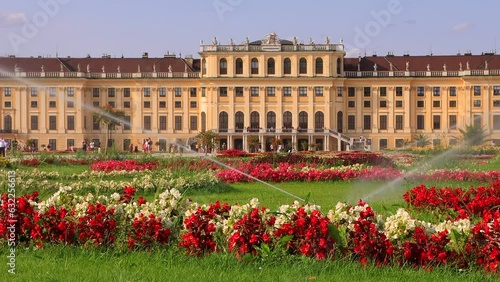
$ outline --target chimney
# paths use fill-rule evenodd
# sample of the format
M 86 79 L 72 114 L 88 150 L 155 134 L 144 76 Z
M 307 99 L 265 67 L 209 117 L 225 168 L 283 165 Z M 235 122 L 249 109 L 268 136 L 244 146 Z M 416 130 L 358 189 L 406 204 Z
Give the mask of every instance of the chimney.
M 143 52 L 142 57 L 143 59 L 147 59 L 148 57 L 148 52 Z
M 192 55 L 186 55 L 184 59 L 185 63 L 191 68 L 193 68 L 193 60 L 194 62 Z

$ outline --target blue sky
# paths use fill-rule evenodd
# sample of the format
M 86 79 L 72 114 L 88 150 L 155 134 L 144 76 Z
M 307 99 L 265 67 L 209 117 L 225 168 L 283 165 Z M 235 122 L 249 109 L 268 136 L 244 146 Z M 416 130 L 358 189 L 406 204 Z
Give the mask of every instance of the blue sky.
M 61 56 L 83 57 L 89 54 L 95 58 L 107 53 L 113 56 L 138 57 L 146 50 L 151 56 L 160 57 L 167 51 L 197 56 L 200 39 L 209 44 L 214 36 L 223 44 L 227 44 L 232 37 L 237 44 L 247 37 L 251 40 L 257 40 L 274 31 L 281 38 L 290 39 L 295 36 L 301 41 L 308 42 L 310 38 L 320 44 L 327 35 L 335 43 L 343 39 L 349 56 L 378 54 L 383 55 L 390 51 L 397 55 L 407 52 L 413 55 L 442 54 L 453 54 L 470 50 L 474 54 L 492 51 L 500 41 L 500 30 L 495 23 L 500 6 L 500 1 L 481 1 L 445 0 L 441 1 L 419 0 L 360 0 L 356 1 L 326 0 L 303 1 L 289 0 L 186 0 L 182 1 L 156 0 L 21 0 L 13 1 L 0 0 L 0 56 L 12 54 L 19 56 L 55 56 L 56 52 Z

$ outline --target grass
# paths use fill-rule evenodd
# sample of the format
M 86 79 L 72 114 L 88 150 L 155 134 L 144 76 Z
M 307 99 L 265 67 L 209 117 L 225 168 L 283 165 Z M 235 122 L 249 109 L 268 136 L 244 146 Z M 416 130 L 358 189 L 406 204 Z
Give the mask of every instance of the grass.
M 394 267 L 378 267 L 372 266 L 360 267 L 359 263 L 346 260 L 318 262 L 314 260 L 299 258 L 293 258 L 282 260 L 267 260 L 252 262 L 243 262 L 236 260 L 232 254 L 214 254 L 202 258 L 186 256 L 172 248 L 150 252 L 138 252 L 122 253 L 92 249 L 58 246 L 48 246 L 42 250 L 35 250 L 18 249 L 17 256 L 16 275 L 10 275 L 4 265 L 4 271 L 0 271 L 0 281 L 194 281 L 198 282 L 207 281 L 352 281 L 426 281 L 495 281 L 495 277 L 479 272 L 460 272 L 446 268 L 436 268 L 431 272 L 424 269 L 418 269 Z
M 423 269 L 404 268 L 392 266 L 379 267 L 371 266 L 361 267 L 359 263 L 346 260 L 319 262 L 309 259 L 293 257 L 282 259 L 274 259 L 270 258 L 252 262 L 240 262 L 231 254 L 214 254 L 201 258 L 187 256 L 174 246 L 149 252 L 141 251 L 134 252 L 65 246 L 54 246 L 46 245 L 43 250 L 37 250 L 18 247 L 16 251 L 16 275 L 10 275 L 6 264 L 8 252 L 6 245 L 0 251 L 0 266 L 0 281 L 239 281 L 374 281 L 437 281 L 495 281 L 498 277 L 491 276 L 481 271 L 460 271 L 439 267 L 431 271 Z M 297 182 L 272 184 L 275 188 L 261 183 L 238 183 L 216 187 L 217 191 L 209 190 L 189 190 L 184 193 L 186 197 L 203 204 L 211 203 L 218 200 L 232 204 L 246 204 L 253 198 L 258 198 L 262 205 L 272 210 L 283 204 L 289 204 L 298 199 L 275 189 L 276 187 L 302 199 L 307 199 L 309 203 L 320 205 L 323 211 L 331 210 L 338 201 L 347 201 L 353 205 L 360 199 L 366 200 L 379 213 L 388 214 L 405 205 L 401 194 L 421 183 L 404 181 L 393 186 L 383 183 L 369 183 L 357 181 L 345 181 L 343 182 Z M 88 169 L 89 165 L 43 165 L 37 168 L 43 171 L 57 171 L 62 175 L 80 173 Z M 500 166 L 500 159 L 496 158 L 480 165 L 468 160 L 456 165 L 463 169 L 488 170 L 498 170 Z M 444 186 L 467 188 L 471 185 L 484 185 L 484 183 L 466 183 L 455 181 L 427 183 L 427 186 L 445 187 Z M 137 193 L 151 199 L 155 196 L 154 192 Z M 369 194 L 374 190 L 382 191 L 377 197 Z M 19 169 L 33 169 L 20 166 Z M 446 168 L 452 167 L 452 164 L 447 164 Z

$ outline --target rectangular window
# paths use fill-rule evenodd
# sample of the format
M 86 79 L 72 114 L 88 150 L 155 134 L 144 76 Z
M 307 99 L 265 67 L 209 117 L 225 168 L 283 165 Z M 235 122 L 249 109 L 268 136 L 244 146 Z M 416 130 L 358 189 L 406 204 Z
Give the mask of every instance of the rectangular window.
M 292 96 L 292 88 L 290 87 L 283 87 L 283 95 L 284 97 L 288 97 Z
M 474 107 L 481 107 L 481 100 L 474 100 L 473 103 Z
M 394 116 L 396 117 L 396 122 L 395 129 L 398 130 L 402 130 L 403 128 L 404 123 L 403 116 L 404 115 L 398 115 Z
M 348 115 L 348 130 L 355 130 L 355 115 Z
M 474 118 L 473 122 L 474 126 L 478 127 L 482 127 L 482 117 L 479 113 L 478 115 L 474 114 Z
M 457 105 L 457 101 L 455 100 L 450 100 L 449 103 L 449 107 L 451 108 L 455 108 Z
M 371 88 L 369 87 L 364 87 L 364 92 L 363 90 L 364 96 L 365 97 L 370 97 L 371 95 Z
M 402 108 L 403 106 L 403 101 L 401 100 L 396 100 L 395 103 L 396 108 Z
M 266 88 L 267 96 L 270 97 L 275 97 L 275 87 L 268 87 Z
M 381 115 L 380 118 L 380 123 L 379 128 L 382 130 L 386 130 L 387 128 L 387 115 Z
M 307 87 L 299 87 L 299 96 L 302 97 L 306 97 L 307 95 Z
M 457 127 L 456 129 L 457 123 L 457 116 L 455 115 L 449 115 L 449 128 L 451 129 L 455 129 L 456 131 Z
M 38 106 L 38 105 L 37 101 L 32 101 L 30 102 L 31 108 L 37 108 Z
M 433 101 L 433 107 L 435 108 L 439 108 L 440 106 L 440 101 Z
M 67 101 L 67 108 L 74 108 L 74 101 Z
M 92 93 L 93 93 L 92 96 L 94 98 L 98 98 L 100 95 L 100 89 L 98 88 L 93 88 Z
M 385 87 L 380 87 L 380 94 L 379 92 L 380 97 L 386 97 L 387 95 L 387 88 Z
M 38 130 L 38 116 L 30 116 L 31 127 L 29 128 L 32 130 Z
M 38 90 L 37 88 L 33 88 L 32 86 L 31 91 L 31 97 L 37 97 L 38 95 Z
M 453 87 L 449 87 L 449 96 L 452 96 L 453 97 L 457 95 L 457 91 L 456 87 L 452 86 Z
M 182 130 L 182 116 L 175 116 L 175 130 Z
M 190 104 L 190 108 L 197 108 L 197 102 L 195 101 L 191 101 Z
M 180 101 L 175 101 L 174 103 L 174 107 L 177 108 L 182 108 L 182 102 Z
M 56 130 L 57 128 L 57 117 L 55 116 L 49 116 L 49 130 Z
M 197 116 L 190 116 L 190 130 L 197 130 Z
M 166 130 L 167 128 L 167 116 L 159 116 L 159 130 Z
M 74 97 L 74 88 L 72 87 L 68 87 L 67 90 L 67 97 Z
M 493 115 L 493 129 L 496 130 L 500 130 L 500 115 Z M 500 144 L 499 142 L 495 142 L 497 146 Z
M 197 97 L 197 88 L 190 88 L 190 97 L 194 98 Z
M 433 118 L 433 129 L 435 130 L 439 130 L 440 128 L 440 117 L 442 116 L 438 115 L 434 115 Z
M 424 115 L 417 115 L 417 130 L 423 130 L 425 125 L 424 120 Z
M 166 108 L 166 101 L 160 101 L 159 104 L 159 108 Z
M 387 106 L 387 101 L 383 100 L 381 100 L 380 103 L 380 107 L 382 108 L 386 108 Z
M 371 115 L 364 115 L 363 118 L 363 122 L 364 120 L 363 125 L 364 123 L 363 128 L 365 130 L 370 130 L 371 128 Z
M 123 129 L 126 130 L 130 130 L 131 128 L 131 117 L 129 116 L 125 116 L 123 120 L 124 120 L 123 125 Z
M 108 97 L 110 98 L 114 98 L 115 96 L 115 88 L 108 88 Z
M 128 98 L 130 97 L 130 92 L 131 94 L 130 88 L 124 88 L 123 91 L 123 97 Z
M 143 88 L 143 93 L 144 97 L 151 97 L 151 89 L 149 88 Z
M 257 87 L 251 87 L 251 97 L 258 97 L 259 95 L 259 88 Z
M 348 87 L 348 97 L 355 97 L 355 88 L 353 87 Z
M 12 96 L 12 92 L 10 87 L 5 87 L 4 90 L 4 97 L 10 97 Z
M 424 101 L 420 100 L 421 101 L 417 101 L 417 107 L 419 108 L 423 108 L 424 106 Z
M 493 86 L 493 94 L 496 96 L 500 95 L 500 86 Z
M 354 108 L 355 106 L 355 101 L 348 101 L 348 107 L 350 108 Z
M 244 96 L 243 92 L 244 94 L 243 90 L 244 91 L 243 87 L 235 87 L 235 96 L 238 97 L 242 97 Z
M 395 139 L 395 146 L 396 148 L 400 148 L 404 147 L 404 139 Z
M 100 105 L 99 101 L 93 101 L 92 103 L 94 108 L 95 106 L 96 108 L 100 106 Z
M 222 97 L 227 97 L 228 93 L 228 88 L 226 87 L 219 87 L 219 96 Z
M 322 97 L 324 93 L 323 90 L 324 92 L 324 88 L 322 87 L 315 87 L 315 96 L 320 97 Z
M 100 130 L 100 123 L 96 117 L 94 115 L 93 117 L 93 130 Z
M 425 91 L 424 87 L 417 87 L 417 96 L 422 97 L 425 95 Z
M 165 87 L 161 87 L 160 89 L 159 87 L 159 97 L 166 97 L 166 89 Z
M 151 130 L 151 116 L 147 115 L 143 117 L 143 126 L 144 130 Z
M 500 100 L 493 100 L 493 107 L 500 107 Z
M 481 96 L 481 86 L 474 86 L 473 88 L 473 92 L 474 96 Z
M 144 108 L 151 108 L 151 102 L 149 101 L 144 101 Z
M 337 87 L 337 97 L 342 97 L 343 95 L 343 88 L 341 87 Z
M 130 108 L 131 106 L 131 105 L 130 101 L 124 101 L 123 107 L 126 108 Z
M 434 96 L 436 97 L 441 95 L 440 90 L 442 89 L 439 87 L 433 87 L 433 96 Z
M 371 101 L 367 100 L 366 99 L 363 103 L 364 107 L 367 108 L 371 107 Z
M 11 108 L 12 106 L 12 102 L 10 101 L 5 101 L 4 103 L 4 107 L 7 108 Z
M 108 101 L 108 106 L 112 107 L 110 108 L 115 108 L 115 101 Z
M 175 87 L 177 88 L 174 88 L 174 96 L 177 97 L 181 97 L 182 95 L 182 91 L 180 90 L 183 90 L 179 87 Z
M 50 87 L 49 90 L 49 97 L 56 97 L 56 88 L 54 87 Z
M 388 140 L 386 139 L 380 139 L 379 142 L 379 148 L 380 150 L 387 149 L 388 145 Z
M 73 115 L 68 115 L 67 118 L 67 130 L 74 130 L 75 128 L 75 124 L 74 126 L 75 122 L 74 123 L 75 119 Z
M 403 96 L 403 87 L 396 87 L 396 96 L 399 97 Z
M 49 101 L 49 108 L 56 108 L 56 101 Z
M 66 145 L 67 149 L 69 149 L 74 148 L 75 144 L 75 140 L 73 139 L 67 139 L 67 147 Z
M 206 89 L 207 88 L 203 87 L 201 89 L 201 97 L 206 97 Z
M 51 149 L 49 150 L 53 151 L 57 150 L 57 140 L 55 139 L 49 139 L 48 142 L 48 148 L 46 149 Z

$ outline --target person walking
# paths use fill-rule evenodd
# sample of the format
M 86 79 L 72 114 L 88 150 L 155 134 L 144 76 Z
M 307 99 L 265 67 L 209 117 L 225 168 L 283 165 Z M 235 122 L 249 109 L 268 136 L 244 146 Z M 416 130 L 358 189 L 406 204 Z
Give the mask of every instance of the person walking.
M 5 157 L 6 155 L 6 141 L 2 138 L 4 137 L 0 137 L 0 157 Z

